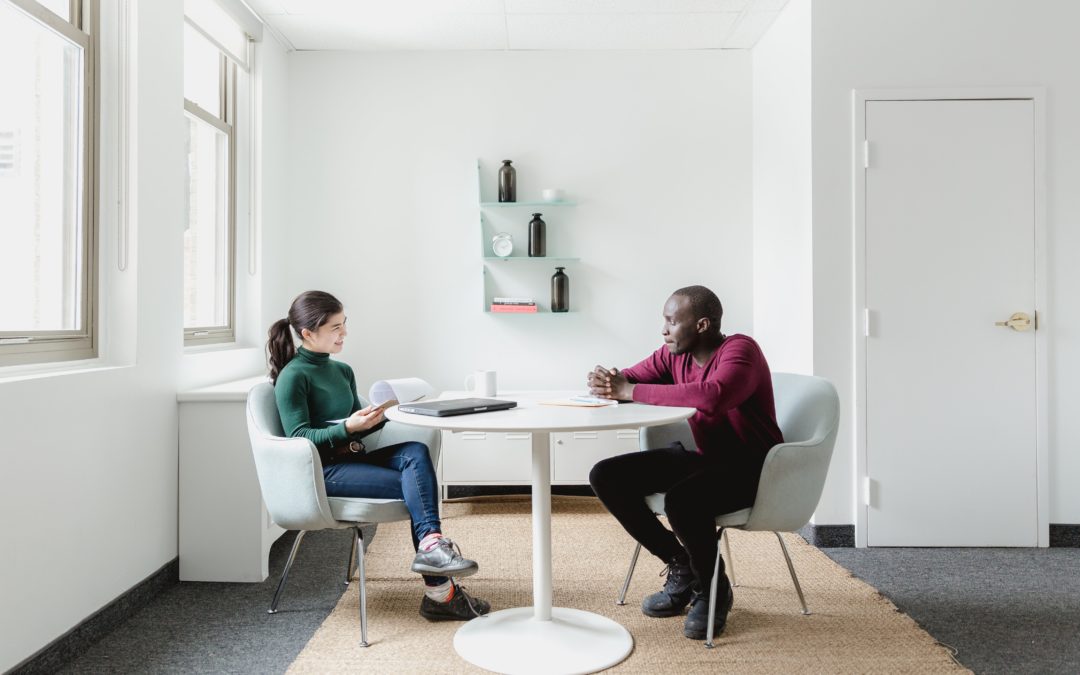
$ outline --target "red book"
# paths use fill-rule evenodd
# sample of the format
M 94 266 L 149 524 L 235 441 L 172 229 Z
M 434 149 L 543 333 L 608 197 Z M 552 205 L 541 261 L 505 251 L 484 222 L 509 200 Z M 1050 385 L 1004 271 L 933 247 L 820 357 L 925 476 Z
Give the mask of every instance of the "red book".
M 501 304 L 493 303 L 490 308 L 490 311 L 496 313 L 536 313 L 537 309 L 536 305 L 519 305 Z

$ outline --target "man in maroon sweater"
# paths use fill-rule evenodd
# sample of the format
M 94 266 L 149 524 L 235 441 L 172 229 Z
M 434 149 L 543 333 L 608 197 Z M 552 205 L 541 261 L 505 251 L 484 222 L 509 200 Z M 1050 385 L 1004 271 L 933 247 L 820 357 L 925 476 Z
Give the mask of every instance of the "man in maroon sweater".
M 683 633 L 691 639 L 706 639 L 709 591 L 717 549 L 715 516 L 753 506 L 763 461 L 770 448 L 783 440 L 776 419 L 770 369 L 755 340 L 740 334 L 726 336 L 719 331 L 723 308 L 715 293 L 700 285 L 676 290 L 664 305 L 662 335 L 666 344 L 637 365 L 624 369 L 597 367 L 586 377 L 591 391 L 596 396 L 653 404 L 697 408 L 689 423 L 697 449 L 684 448 L 681 444 L 608 458 L 594 465 L 589 480 L 599 498 L 627 531 L 648 550 L 669 565 L 663 590 L 644 598 L 642 609 L 647 616 L 663 617 L 679 615 L 690 604 Z M 721 559 L 714 633 L 721 633 L 733 598 Z M 673 532 L 664 527 L 646 505 L 645 495 L 666 492 L 665 510 Z

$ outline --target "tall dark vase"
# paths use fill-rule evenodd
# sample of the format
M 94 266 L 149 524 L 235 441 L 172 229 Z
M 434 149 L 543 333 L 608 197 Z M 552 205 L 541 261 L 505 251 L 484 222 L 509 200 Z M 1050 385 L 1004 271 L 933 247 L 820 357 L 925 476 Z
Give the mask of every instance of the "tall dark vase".
M 528 255 L 531 257 L 546 257 L 546 224 L 541 218 L 542 213 L 534 213 L 532 219 L 529 223 L 529 236 Z
M 565 267 L 556 267 L 556 273 L 552 276 L 551 283 L 551 311 L 556 313 L 569 311 L 569 278 L 564 272 Z
M 511 164 L 511 160 L 504 160 L 498 172 L 498 202 L 516 202 L 516 170 Z

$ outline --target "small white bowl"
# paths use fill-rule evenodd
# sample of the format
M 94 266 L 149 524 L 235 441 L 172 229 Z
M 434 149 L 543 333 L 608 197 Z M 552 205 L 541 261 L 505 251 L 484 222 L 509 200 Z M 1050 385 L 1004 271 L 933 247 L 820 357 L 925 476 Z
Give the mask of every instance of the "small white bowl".
M 556 188 L 542 189 L 542 200 L 548 202 L 556 202 L 563 201 L 565 198 L 564 190 Z

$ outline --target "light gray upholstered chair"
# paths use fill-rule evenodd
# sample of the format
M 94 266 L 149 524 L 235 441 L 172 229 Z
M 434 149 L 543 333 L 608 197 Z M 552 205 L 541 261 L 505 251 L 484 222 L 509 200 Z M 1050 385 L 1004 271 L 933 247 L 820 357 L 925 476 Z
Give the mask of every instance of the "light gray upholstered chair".
M 272 520 L 283 528 L 299 530 L 268 612 L 275 613 L 290 570 L 305 533 L 311 530 L 352 528 L 353 534 L 344 584 L 349 585 L 355 561 L 359 580 L 361 633 L 361 646 L 367 646 L 366 592 L 362 525 L 411 519 L 404 501 L 389 499 L 327 497 L 320 458 L 316 447 L 306 438 L 285 438 L 272 385 L 267 381 L 252 388 L 247 398 L 247 424 L 262 495 Z M 441 435 L 437 431 L 388 422 L 383 428 L 364 438 L 368 451 L 407 441 L 421 442 L 428 446 L 434 465 L 438 463 Z M 364 406 L 369 403 L 361 397 Z
M 735 586 L 734 567 L 724 528 L 735 528 L 747 531 L 772 531 L 777 536 L 804 614 L 809 613 L 795 570 L 780 532 L 796 531 L 808 523 L 820 499 L 837 434 L 839 418 L 839 400 L 834 386 L 824 378 L 786 373 L 773 373 L 773 383 L 777 420 L 786 441 L 771 448 L 765 459 L 754 507 L 718 516 L 716 522 L 726 551 L 728 573 Z M 642 449 L 661 448 L 679 440 L 689 450 L 696 448 L 689 426 L 686 421 L 662 426 L 641 428 L 639 439 Z M 718 547 L 710 593 L 706 646 L 711 648 L 714 625 L 713 607 L 716 601 L 720 551 Z M 625 605 L 625 597 L 641 548 L 639 543 L 635 549 L 617 604 Z M 647 505 L 658 515 L 664 515 L 664 493 L 646 496 Z

